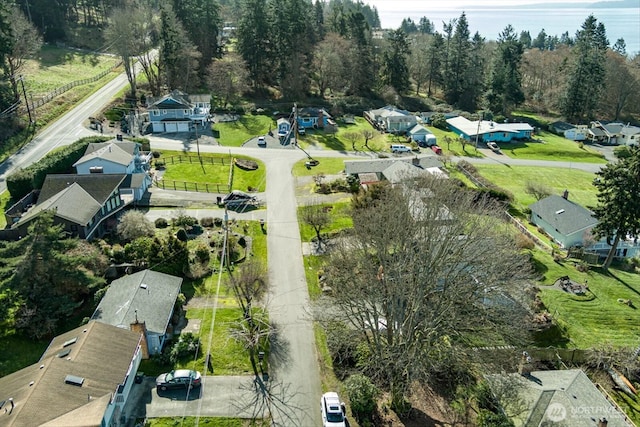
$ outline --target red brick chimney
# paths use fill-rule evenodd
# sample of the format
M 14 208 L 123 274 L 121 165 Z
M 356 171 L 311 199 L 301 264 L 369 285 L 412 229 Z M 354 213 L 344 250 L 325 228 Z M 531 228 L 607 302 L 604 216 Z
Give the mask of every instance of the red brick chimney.
M 131 331 L 140 333 L 142 336 L 142 346 L 141 344 L 142 358 L 145 359 L 149 359 L 150 355 L 149 354 L 148 343 L 146 337 L 146 322 L 139 322 L 137 316 L 137 309 L 136 311 L 136 318 L 134 322 L 130 324 L 130 329 Z
M 568 189 L 565 189 L 562 196 L 565 200 L 568 200 L 569 194 L 569 193 Z

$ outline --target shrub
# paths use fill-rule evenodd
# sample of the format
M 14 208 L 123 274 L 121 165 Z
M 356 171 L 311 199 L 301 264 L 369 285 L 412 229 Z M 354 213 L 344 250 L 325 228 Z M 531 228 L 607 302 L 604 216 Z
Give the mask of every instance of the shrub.
M 516 237 L 516 247 L 520 249 L 527 249 L 531 250 L 535 248 L 535 244 L 534 244 L 533 240 L 523 234 L 518 234 Z
M 195 336 L 192 333 L 188 332 L 181 335 L 179 340 L 172 347 L 169 354 L 169 358 L 171 363 L 175 364 L 180 361 L 184 359 L 189 358 L 195 359 L 197 356 L 197 352 L 200 346 L 200 342 L 199 338 Z
M 157 218 L 154 223 L 156 228 L 163 229 L 167 227 L 168 227 L 168 221 L 164 218 Z
M 372 421 L 376 411 L 376 400 L 379 394 L 379 391 L 369 378 L 361 374 L 354 374 L 345 381 L 345 387 L 350 403 L 353 415 L 361 426 L 369 426 L 373 425 Z
M 154 161 L 155 168 L 157 169 L 161 169 L 165 168 L 166 164 L 164 160 L 158 159 Z
M 238 240 L 238 245 L 242 247 L 242 248 L 246 248 L 247 244 L 246 238 L 245 236 L 241 236 Z
M 152 154 L 152 155 L 154 159 L 158 159 L 161 155 L 161 153 L 157 151 L 153 151 Z
M 223 219 L 221 218 L 214 218 L 213 222 L 215 227 L 221 227 L 223 224 Z
M 214 223 L 214 221 L 213 217 L 205 217 L 200 220 L 200 224 L 204 227 L 206 228 L 210 228 L 213 227 Z
M 631 156 L 631 151 L 630 151 L 628 146 L 624 145 L 620 146 L 615 147 L 613 151 L 615 156 L 620 159 L 625 158 L 627 158 Z
M 181 228 L 182 229 L 179 229 L 176 235 L 176 238 L 181 241 L 185 243 L 188 239 L 188 237 L 185 229 Z

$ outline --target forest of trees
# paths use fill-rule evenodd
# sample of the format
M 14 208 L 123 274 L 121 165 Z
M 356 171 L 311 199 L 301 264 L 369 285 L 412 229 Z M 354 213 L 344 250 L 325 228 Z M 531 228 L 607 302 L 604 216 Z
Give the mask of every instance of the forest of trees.
M 78 46 L 112 51 L 122 56 L 133 97 L 139 96 L 137 80 L 131 68 L 135 61 L 141 62 L 146 78 L 144 92 L 157 95 L 166 90 L 179 89 L 189 92 L 211 92 L 220 107 L 237 107 L 246 99 L 258 100 L 280 99 L 286 102 L 319 102 L 330 97 L 332 104 L 366 106 L 383 103 L 393 103 L 406 108 L 449 108 L 472 112 L 480 110 L 507 117 L 516 108 L 562 115 L 568 120 L 578 122 L 600 119 L 631 121 L 640 111 L 640 58 L 627 55 L 624 40 L 619 39 L 611 47 L 604 25 L 589 15 L 575 34 L 549 35 L 543 30 L 536 36 L 507 25 L 496 41 L 488 41 L 479 33 L 471 34 L 465 13 L 442 25 L 441 31 L 425 16 L 416 23 L 407 17 L 396 30 L 381 31 L 377 10 L 359 1 L 343 0 L 176 0 L 163 2 L 155 0 L 15 0 L 15 7 L 7 1 L 0 11 L 0 59 L 4 76 L 0 90 L 0 111 L 4 111 L 21 99 L 15 79 L 21 63 L 14 59 L 32 56 L 43 41 L 81 45 L 84 38 L 79 36 L 93 29 L 102 36 L 100 46 Z M 20 43 L 25 34 L 33 35 L 29 44 Z M 22 30 L 11 24 L 19 18 Z M 158 48 L 158 55 L 151 54 L 153 48 Z

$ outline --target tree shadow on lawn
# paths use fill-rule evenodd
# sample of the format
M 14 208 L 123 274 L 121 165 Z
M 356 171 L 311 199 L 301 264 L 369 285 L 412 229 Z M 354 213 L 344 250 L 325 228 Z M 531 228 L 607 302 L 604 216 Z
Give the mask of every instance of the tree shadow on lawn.
M 238 129 L 244 128 L 248 133 L 257 135 L 264 132 L 264 125 L 257 117 L 244 115 L 234 122 L 228 123 L 228 125 Z
M 640 296 L 640 292 L 631 286 L 626 282 L 617 276 L 610 270 L 605 271 L 598 267 L 598 268 L 593 269 L 595 270 L 599 272 L 599 273 L 610 277 L 614 279 L 618 282 L 622 284 L 631 291 L 635 293 L 636 295 Z

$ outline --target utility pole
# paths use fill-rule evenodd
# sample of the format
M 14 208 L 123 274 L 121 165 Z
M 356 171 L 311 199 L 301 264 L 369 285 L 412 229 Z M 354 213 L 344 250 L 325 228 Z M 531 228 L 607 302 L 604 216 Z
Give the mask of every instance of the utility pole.
M 30 124 L 34 124 L 34 121 L 32 117 L 31 109 L 29 105 L 29 100 L 28 100 L 24 84 L 24 80 L 22 75 L 20 75 L 19 78 L 21 84 L 27 110 L 29 118 Z
M 482 111 L 478 121 L 477 131 L 475 139 L 475 149 L 477 153 L 477 151 L 479 135 L 480 128 L 484 113 Z

